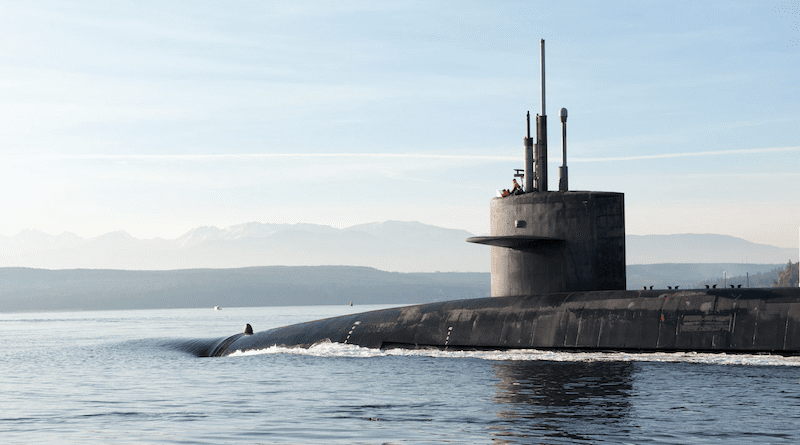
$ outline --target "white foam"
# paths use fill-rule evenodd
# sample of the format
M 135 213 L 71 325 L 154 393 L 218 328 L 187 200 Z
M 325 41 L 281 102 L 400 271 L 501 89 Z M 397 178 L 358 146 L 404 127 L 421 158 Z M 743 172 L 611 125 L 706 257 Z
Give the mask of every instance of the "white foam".
M 395 349 L 385 350 L 365 348 L 348 344 L 325 342 L 306 348 L 292 348 L 273 346 L 269 348 L 243 351 L 239 350 L 229 355 L 234 357 L 276 354 L 288 354 L 325 357 L 342 357 L 365 358 L 396 356 L 415 356 L 439 358 L 471 358 L 495 361 L 544 361 L 567 362 L 654 362 L 677 363 L 696 363 L 726 365 L 791 366 L 800 366 L 800 356 L 765 355 L 687 352 L 580 352 L 550 351 L 530 349 L 486 351 L 468 351 L 428 349 Z

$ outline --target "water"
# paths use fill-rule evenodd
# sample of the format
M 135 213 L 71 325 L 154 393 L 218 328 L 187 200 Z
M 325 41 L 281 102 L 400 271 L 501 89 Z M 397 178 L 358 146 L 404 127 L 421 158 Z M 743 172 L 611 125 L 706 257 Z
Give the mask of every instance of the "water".
M 684 443 L 800 443 L 800 357 L 697 354 L 572 353 L 532 351 L 382 351 L 327 343 L 308 350 L 273 348 L 218 358 L 197 358 L 180 349 L 191 339 L 222 337 L 238 332 L 248 321 L 256 330 L 387 306 L 327 307 L 240 308 L 89 312 L 26 313 L 0 314 L 0 442 L 5 444 L 66 443 L 548 443 Z

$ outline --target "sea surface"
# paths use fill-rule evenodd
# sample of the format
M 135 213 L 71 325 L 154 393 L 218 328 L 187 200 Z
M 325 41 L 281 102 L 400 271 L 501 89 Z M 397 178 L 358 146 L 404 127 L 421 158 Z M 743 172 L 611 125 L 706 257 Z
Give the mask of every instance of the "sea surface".
M 376 443 L 522 443 L 581 444 L 612 443 L 705 444 L 800 443 L 800 358 L 765 355 L 586 353 L 535 351 L 383 351 L 329 343 L 306 349 L 272 348 L 216 358 L 200 358 L 187 353 L 181 346 L 196 339 L 224 337 L 237 333 L 249 322 L 258 331 L 277 326 L 390 306 L 320 306 L 312 307 L 282 307 L 76 312 L 0 313 L 0 444 L 65 444 Z

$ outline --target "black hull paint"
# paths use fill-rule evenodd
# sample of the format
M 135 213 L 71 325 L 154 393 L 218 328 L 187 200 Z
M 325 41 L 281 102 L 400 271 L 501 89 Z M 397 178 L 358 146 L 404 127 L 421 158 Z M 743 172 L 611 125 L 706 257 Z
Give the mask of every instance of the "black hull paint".
M 464 349 L 530 349 L 669 351 L 695 351 L 794 354 L 800 352 L 800 288 L 771 288 L 767 289 L 727 289 L 664 291 L 600 291 L 459 300 L 388 309 L 325 319 L 278 328 L 247 335 L 239 334 L 217 341 L 199 355 L 222 356 L 238 351 L 264 349 L 272 346 L 305 347 L 322 342 L 347 343 L 369 348 L 420 347 Z

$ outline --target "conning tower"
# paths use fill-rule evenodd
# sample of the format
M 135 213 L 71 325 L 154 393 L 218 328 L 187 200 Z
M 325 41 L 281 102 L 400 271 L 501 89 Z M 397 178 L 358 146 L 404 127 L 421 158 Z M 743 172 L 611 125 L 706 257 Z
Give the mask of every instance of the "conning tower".
M 562 125 L 562 165 L 559 169 L 559 191 L 549 191 L 547 173 L 547 121 L 545 107 L 545 83 L 544 40 L 541 40 L 541 115 L 536 115 L 536 141 L 531 138 L 529 113 L 527 135 L 524 139 L 524 190 L 520 193 L 492 199 L 490 209 L 491 227 L 490 236 L 473 237 L 466 241 L 491 245 L 491 295 L 495 297 L 601 290 L 624 290 L 626 286 L 625 249 L 624 193 L 568 190 L 566 155 L 566 128 L 567 110 L 562 107 L 560 114 Z

